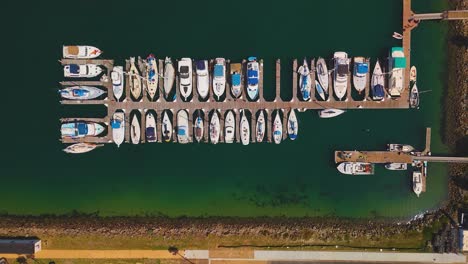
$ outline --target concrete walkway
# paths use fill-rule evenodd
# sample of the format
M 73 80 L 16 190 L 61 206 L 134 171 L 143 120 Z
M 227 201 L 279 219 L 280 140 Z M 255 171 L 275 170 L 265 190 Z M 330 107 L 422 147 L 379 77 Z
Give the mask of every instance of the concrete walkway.
M 180 259 L 180 256 L 175 256 L 168 252 L 168 250 L 43 250 L 35 254 L 35 259 L 140 259 L 144 258 L 149 259 Z M 0 254 L 0 257 L 10 258 L 10 259 L 19 257 L 15 254 Z M 180 254 L 184 254 L 184 251 L 179 251 Z

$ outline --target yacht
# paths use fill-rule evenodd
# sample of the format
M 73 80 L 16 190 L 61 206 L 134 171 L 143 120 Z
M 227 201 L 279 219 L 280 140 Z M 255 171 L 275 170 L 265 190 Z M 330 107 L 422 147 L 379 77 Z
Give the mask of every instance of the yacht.
M 136 101 L 141 95 L 142 93 L 142 86 L 140 74 L 135 64 L 135 57 L 131 57 L 130 60 L 130 73 L 129 71 L 130 79 L 129 77 L 130 90 L 131 94 Z
M 157 65 L 157 61 L 153 54 L 151 54 L 147 57 L 146 61 L 147 65 L 146 64 L 147 76 L 147 91 L 149 96 L 151 100 L 154 100 L 158 87 L 159 74 L 158 71 Z
M 347 91 L 349 74 L 349 61 L 347 53 L 343 52 L 335 52 L 334 55 L 335 66 L 334 73 L 334 91 L 336 96 L 339 100 L 343 100 L 343 98 L 345 95 Z
M 328 94 L 329 84 L 329 76 L 328 69 L 326 63 L 324 59 L 320 57 L 317 62 L 316 67 L 317 77 L 319 82 L 326 94 Z
M 168 113 L 166 112 L 170 110 L 166 110 L 163 115 L 162 124 L 162 139 L 166 142 L 170 142 L 172 138 L 172 135 L 173 131 L 171 119 L 170 120 Z
M 95 87 L 87 86 L 71 86 L 73 87 L 69 87 L 59 90 L 59 92 L 62 98 L 73 100 L 89 100 L 94 99 L 100 96 L 106 92 L 102 90 Z
M 304 58 L 303 63 L 304 64 L 300 66 L 298 70 L 299 75 L 299 84 L 302 97 L 303 100 L 306 101 L 310 100 L 310 96 L 312 81 L 310 74 L 311 75 L 306 59 L 307 58 Z
M 194 132 L 195 140 L 200 143 L 204 136 L 204 122 L 200 112 L 202 110 L 197 110 L 197 114 L 194 123 Z
M 152 112 L 148 112 L 146 115 L 146 122 L 145 120 L 146 126 L 145 130 L 146 140 L 148 142 L 156 142 L 157 140 L 157 132 L 156 121 L 155 117 Z
M 76 78 L 91 78 L 96 77 L 102 73 L 102 68 L 97 65 L 93 64 L 70 64 L 64 66 L 64 75 L 65 77 Z
M 400 144 L 388 144 L 387 146 L 387 150 L 389 151 L 398 152 L 402 152 L 409 153 L 413 151 L 414 151 L 414 147 L 410 145 Z
M 210 134 L 210 140 L 212 144 L 216 144 L 219 142 L 220 132 L 220 121 L 218 113 L 215 109 L 214 111 L 211 118 L 209 130 Z
M 318 111 L 318 114 L 320 118 L 332 118 L 340 115 L 344 113 L 346 111 L 339 109 L 323 109 Z
M 404 72 L 406 68 L 406 60 L 403 49 L 402 47 L 393 47 L 390 52 L 389 65 L 388 69 L 390 74 L 388 83 L 390 84 L 388 88 L 390 96 L 395 97 L 399 97 L 403 91 L 405 87 L 404 86 L 404 77 L 405 73 Z
M 204 100 L 208 97 L 209 91 L 209 80 L 208 61 L 206 60 L 199 60 L 195 62 L 196 66 L 197 84 L 197 91 L 200 98 Z
M 259 92 L 258 90 L 259 74 L 259 64 L 256 60 L 256 57 L 250 57 L 248 58 L 247 69 L 247 92 L 249 99 L 253 101 L 257 100 Z
M 378 101 L 383 100 L 385 95 L 384 86 L 384 81 L 385 83 L 384 76 L 379 62 L 378 59 L 373 72 L 371 80 L 372 98 L 374 101 Z
M 265 122 L 264 111 L 260 109 L 260 113 L 257 119 L 256 128 L 256 141 L 259 142 L 263 142 L 265 133 Z
M 414 171 L 413 174 L 413 181 L 412 179 L 413 185 L 413 190 L 415 194 L 419 197 L 421 193 L 423 188 L 422 177 L 423 177 L 421 172 L 419 171 Z
M 177 137 L 178 141 L 180 144 L 184 144 L 189 143 L 189 139 L 188 122 L 188 115 L 187 111 L 182 109 L 178 111 L 177 116 Z
M 245 114 L 244 109 L 243 111 L 240 125 L 241 141 L 243 145 L 248 145 L 250 140 L 250 128 L 249 123 Z
M 282 136 L 283 132 L 281 119 L 279 114 L 278 111 L 280 110 L 278 110 L 275 117 L 273 124 L 273 136 L 275 144 L 280 144 L 282 140 Z
M 189 58 L 183 58 L 179 61 L 178 65 L 179 79 L 179 89 L 181 94 L 186 102 L 191 95 L 192 93 L 192 60 Z
M 163 86 L 164 90 L 165 98 L 168 98 L 168 96 L 172 89 L 174 85 L 175 77 L 175 70 L 174 66 L 170 57 L 166 57 L 164 63 L 164 84 Z
M 233 143 L 235 138 L 235 118 L 232 110 L 229 110 L 226 115 L 225 119 L 224 132 L 224 139 L 225 143 Z
M 356 57 L 354 58 L 353 77 L 353 83 L 354 87 L 358 92 L 360 94 L 364 91 L 367 83 L 367 78 L 369 70 L 369 66 L 365 58 L 363 57 Z
M 340 163 L 337 167 L 338 171 L 342 173 L 342 174 L 355 175 L 373 175 L 374 173 L 374 165 L 370 163 L 356 162 L 342 162 L 344 163 Z
M 232 63 L 231 65 L 230 63 L 231 83 L 231 91 L 234 98 L 239 98 L 242 94 L 241 81 L 242 83 L 242 65 L 239 63 Z
M 292 109 L 289 115 L 288 122 L 288 135 L 291 140 L 295 140 L 297 138 L 298 132 L 298 122 L 294 109 Z
M 117 146 L 118 147 L 124 142 L 125 138 L 125 117 L 124 112 L 120 111 L 116 111 L 113 115 L 111 122 L 112 134 L 113 141 Z
M 95 149 L 95 148 L 105 146 L 102 144 L 98 144 L 100 145 L 89 143 L 77 143 L 70 145 L 63 149 L 64 152 L 72 154 L 80 154 L 89 152 Z
M 115 97 L 117 101 L 120 101 L 123 95 L 124 85 L 124 76 L 123 67 L 121 66 L 115 66 L 112 71 L 111 74 L 112 85 L 114 97 Z
M 102 54 L 102 51 L 97 48 L 92 46 L 82 45 L 77 45 L 73 46 L 63 46 L 63 56 L 64 58 L 73 59 L 91 59 L 96 58 Z
M 389 163 L 385 165 L 385 168 L 389 170 L 407 170 L 407 164 L 405 163 Z
M 103 133 L 104 129 L 104 128 L 101 124 L 93 122 L 85 122 L 77 121 L 75 122 L 71 122 L 63 123 L 61 126 L 61 136 L 64 138 L 81 138 L 87 136 L 98 136 Z
M 141 135 L 141 129 L 139 120 L 138 116 L 135 114 L 133 114 L 131 123 L 130 132 L 130 136 L 132 144 L 138 144 L 140 143 Z
M 214 93 L 217 97 L 218 101 L 219 101 L 221 96 L 223 95 L 225 91 L 226 81 L 226 66 L 225 59 L 223 58 L 216 58 L 214 67 L 213 72 L 213 89 Z

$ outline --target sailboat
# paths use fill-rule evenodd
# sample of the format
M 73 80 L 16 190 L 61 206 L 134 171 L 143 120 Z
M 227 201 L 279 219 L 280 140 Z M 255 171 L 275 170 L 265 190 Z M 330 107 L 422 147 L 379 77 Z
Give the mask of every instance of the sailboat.
M 374 101 L 378 101 L 383 100 L 383 99 L 385 95 L 384 86 L 384 81 L 385 83 L 384 76 L 379 62 L 378 59 L 373 72 L 371 80 L 372 98 Z
M 249 123 L 245 114 L 245 110 L 241 110 L 243 111 L 241 121 L 240 127 L 241 133 L 241 141 L 243 145 L 248 145 L 250 140 L 250 128 Z
M 274 120 L 273 127 L 273 136 L 275 144 L 280 144 L 282 140 L 282 133 L 283 135 L 282 124 L 281 119 L 279 113 L 277 112 Z
M 346 111 L 339 109 L 324 109 L 319 111 L 318 110 L 318 114 L 320 118 L 332 118 L 340 115 L 344 113 Z
M 142 86 L 139 72 L 135 64 L 135 57 L 131 57 L 130 60 L 130 79 L 129 77 L 130 90 L 133 97 L 136 100 L 141 96 L 142 92 Z
M 135 113 L 132 117 L 130 132 L 131 132 L 130 135 L 132 144 L 139 144 L 141 137 L 141 131 L 140 124 L 138 118 L 138 117 Z
M 210 140 L 212 144 L 216 144 L 219 142 L 220 132 L 220 121 L 219 116 L 217 111 L 215 110 L 212 115 L 210 123 L 210 131 L 209 129 L 210 135 Z
M 71 100 L 89 100 L 94 99 L 100 96 L 106 92 L 102 90 L 95 87 L 89 86 L 71 86 L 73 87 L 69 87 L 59 90 L 59 94 L 62 96 L 60 97 Z
M 318 81 L 316 81 L 315 84 L 317 93 L 318 93 L 321 99 L 325 101 L 326 100 L 325 93 L 324 89 L 322 87 Z
M 174 66 L 170 57 L 166 57 L 164 63 L 164 85 L 163 85 L 165 97 L 167 98 L 173 87 L 175 79 L 175 70 Z
M 180 144 L 184 144 L 189 143 L 189 139 L 188 122 L 188 114 L 186 110 L 183 109 L 178 111 L 177 116 L 177 137 L 178 141 Z
M 124 142 L 125 138 L 125 117 L 124 112 L 120 111 L 116 111 L 113 115 L 111 122 L 112 134 L 113 141 L 117 146 L 118 147 Z
M 326 63 L 324 59 L 320 57 L 317 62 L 316 66 L 317 76 L 319 82 L 325 93 L 328 94 L 329 86 L 329 76 L 328 69 Z
M 297 138 L 298 132 L 298 122 L 294 109 L 292 109 L 289 115 L 288 122 L 288 135 L 291 140 L 295 140 Z
M 147 72 L 147 87 L 149 96 L 151 100 L 154 100 L 158 87 L 159 74 L 158 73 L 157 62 L 153 54 L 150 54 L 147 58 L 146 62 L 147 62 L 146 68 Z
M 204 122 L 202 117 L 200 113 L 201 110 L 197 110 L 197 114 L 194 123 L 194 131 L 195 139 L 198 143 L 199 142 L 203 139 L 204 133 Z
M 298 72 L 300 74 L 299 81 L 300 89 L 302 97 L 304 101 L 308 101 L 310 99 L 311 85 L 312 80 L 310 75 L 311 75 L 306 59 L 305 57 L 303 63 L 304 64 L 299 67 Z
M 225 143 L 233 143 L 235 138 L 235 118 L 232 110 L 229 110 L 226 115 L 225 119 L 224 132 L 224 139 Z
M 166 110 L 163 115 L 162 124 L 162 137 L 165 142 L 170 142 L 172 139 L 173 128 L 172 127 L 172 123 L 167 112 L 170 110 Z
M 256 141 L 259 142 L 263 142 L 265 133 L 265 122 L 264 111 L 260 109 L 260 113 L 257 119 L 256 128 Z
M 152 112 L 148 112 L 146 115 L 146 131 L 145 129 L 146 141 L 149 142 L 156 142 L 157 140 L 157 132 L 156 121 L 155 117 Z
M 77 143 L 68 146 L 64 149 L 63 150 L 64 152 L 72 154 L 80 154 L 89 152 L 97 148 L 97 147 L 101 147 L 105 145 L 101 144 L 98 144 L 100 145 L 89 143 Z

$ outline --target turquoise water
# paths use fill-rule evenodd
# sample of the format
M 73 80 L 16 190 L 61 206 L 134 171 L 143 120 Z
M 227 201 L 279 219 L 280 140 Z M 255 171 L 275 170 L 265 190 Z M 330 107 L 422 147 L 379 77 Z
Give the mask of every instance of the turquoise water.
M 5 81 L 17 91 L 35 95 L 23 98 L 30 108 L 19 108 L 16 100 L 4 100 L 3 105 L 16 111 L 8 121 L 15 127 L 23 128 L 24 124 L 17 117 L 34 115 L 29 121 L 34 133 L 29 129 L 20 129 L 6 140 L 0 168 L 2 172 L 2 195 L 11 199 L 0 199 L 0 212 L 14 214 L 64 214 L 73 210 L 110 215 L 229 216 L 270 216 L 409 217 L 437 206 L 447 197 L 447 173 L 445 164 L 430 164 L 427 192 L 418 199 L 411 191 L 410 172 L 389 172 L 379 165 L 374 176 L 352 177 L 338 174 L 333 161 L 333 151 L 341 149 L 381 150 L 390 142 L 408 143 L 422 149 L 424 145 L 425 127 L 433 127 L 432 153 L 443 154 L 448 150 L 441 142 L 440 131 L 442 112 L 441 103 L 445 77 L 445 45 L 446 23 L 428 22 L 413 31 L 412 63 L 418 67 L 418 88 L 433 92 L 422 94 L 421 110 L 356 110 L 330 120 L 320 120 L 315 112 L 299 113 L 300 133 L 296 142 L 287 141 L 278 146 L 271 144 L 238 145 L 168 144 L 122 145 L 119 150 L 112 144 L 86 155 L 70 156 L 62 152 L 63 145 L 59 141 L 59 117 L 100 117 L 106 115 L 105 107 L 60 106 L 56 91 L 63 76 L 58 60 L 61 55 L 61 45 L 76 43 L 96 45 L 105 51 L 103 57 L 115 59 L 118 65 L 130 56 L 153 54 L 160 56 L 210 58 L 221 56 L 237 61 L 253 54 L 265 60 L 265 93 L 267 98 L 274 99 L 274 67 L 276 58 L 282 59 L 282 98 L 290 99 L 291 69 L 287 67 L 293 58 L 329 56 L 336 50 L 345 50 L 352 56 L 385 57 L 389 48 L 400 43 L 390 37 L 394 31 L 401 31 L 401 1 L 298 1 L 294 2 L 274 1 L 268 4 L 250 1 L 222 2 L 210 0 L 202 3 L 198 1 L 153 1 L 143 4 L 115 1 L 111 4 L 93 3 L 91 7 L 86 4 L 57 2 L 46 7 L 38 3 L 31 4 L 23 10 L 14 40 L 15 46 L 24 51 L 31 48 L 31 40 L 40 52 L 20 52 L 19 59 L 35 61 L 34 69 L 28 78 L 20 77 Z M 416 12 L 445 10 L 444 0 L 415 1 L 412 7 Z M 17 68 L 25 72 L 31 68 L 27 63 L 18 63 Z

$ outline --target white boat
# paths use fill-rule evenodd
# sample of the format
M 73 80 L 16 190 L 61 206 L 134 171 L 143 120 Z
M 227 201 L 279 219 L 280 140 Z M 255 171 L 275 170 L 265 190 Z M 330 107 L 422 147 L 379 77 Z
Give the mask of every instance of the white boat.
M 250 57 L 248 58 L 249 62 L 247 64 L 247 92 L 249 99 L 253 101 L 257 100 L 259 92 L 258 89 L 259 75 L 260 71 L 259 68 L 259 64 L 256 60 L 256 57 Z
M 249 123 L 245 114 L 243 111 L 240 126 L 241 140 L 241 141 L 243 145 L 248 145 L 250 141 L 250 128 Z M 244 111 L 246 110 L 242 110 Z
M 280 144 L 282 140 L 282 138 L 283 132 L 281 119 L 279 114 L 277 111 L 273 124 L 273 137 L 275 144 Z
M 87 136 L 89 136 L 94 137 L 99 135 L 104 132 L 104 127 L 100 124 L 99 123 L 91 122 L 75 121 L 77 122 L 71 122 L 63 123 L 61 126 L 61 136 L 64 138 L 81 138 Z
M 403 35 L 401 33 L 395 32 L 394 32 L 392 36 L 394 38 L 399 40 L 403 39 Z
M 235 118 L 233 112 L 234 111 L 229 110 L 227 114 L 226 113 L 224 128 L 224 139 L 225 143 L 233 143 L 235 138 Z
M 334 84 L 333 82 L 335 96 L 340 100 L 342 100 L 345 95 L 347 91 L 349 74 L 349 61 L 347 53 L 343 52 L 335 52 L 334 55 L 335 68 L 334 71 Z
M 209 131 L 210 136 L 210 140 L 212 144 L 216 144 L 219 142 L 220 132 L 220 121 L 219 116 L 217 111 L 215 110 L 212 115 L 210 122 Z
M 299 85 L 302 97 L 304 101 L 306 101 L 310 100 L 310 96 L 312 81 L 310 74 L 311 75 L 306 59 L 307 58 L 304 58 L 303 65 L 300 66 L 298 70 L 299 76 Z
M 141 84 L 140 74 L 135 64 L 135 57 L 131 57 L 130 60 L 130 70 L 129 75 L 130 75 L 129 79 L 130 89 L 131 93 L 134 98 L 134 99 L 138 99 L 141 96 L 142 92 L 142 82 Z
M 405 163 L 389 163 L 385 165 L 385 168 L 389 170 L 407 170 L 407 164 Z
M 410 104 L 411 108 L 418 108 L 419 106 L 419 92 L 416 83 L 414 83 L 412 89 L 411 87 L 410 100 Z
M 316 67 L 317 77 L 320 84 L 324 90 L 326 94 L 328 94 L 329 84 L 329 76 L 328 69 L 326 63 L 324 59 L 320 57 L 317 62 Z
M 119 111 L 114 113 L 111 122 L 113 141 L 117 146 L 118 147 L 124 142 L 125 138 L 125 117 L 124 112 Z
M 76 45 L 74 46 L 63 46 L 63 58 L 74 59 L 92 59 L 97 57 L 101 55 L 102 51 L 97 48 L 93 46 L 81 45 Z
M 419 196 L 421 193 L 423 188 L 422 177 L 423 177 L 421 172 L 419 171 L 414 171 L 413 174 L 413 190 L 415 194 L 419 197 Z
M 166 110 L 163 115 L 162 124 L 162 139 L 166 142 L 170 142 L 172 139 L 173 128 L 172 127 L 172 123 L 167 112 L 169 110 Z
M 342 173 L 342 174 L 355 175 L 373 175 L 374 173 L 374 165 L 370 163 L 356 162 L 342 162 L 344 163 L 340 163 L 337 167 L 338 171 Z
M 157 65 L 157 61 L 152 53 L 147 57 L 146 61 L 147 65 L 146 64 L 147 78 L 147 91 L 149 96 L 151 100 L 154 100 L 158 87 L 159 75 Z
M 203 139 L 204 135 L 204 122 L 199 110 L 197 110 L 197 115 L 194 122 L 194 133 L 195 139 L 198 143 L 199 142 Z
M 242 94 L 242 85 L 241 87 L 242 79 L 242 64 L 238 63 L 232 63 L 230 64 L 231 82 L 231 91 L 234 98 L 239 98 Z
M 141 130 L 140 123 L 136 114 L 135 113 L 132 117 L 131 125 L 130 130 L 130 136 L 132 144 L 139 144 L 141 137 Z
M 388 83 L 390 84 L 388 88 L 390 96 L 395 97 L 399 97 L 403 91 L 405 87 L 404 82 L 404 77 L 405 73 L 404 72 L 406 68 L 406 59 L 404 53 L 403 47 L 393 47 L 390 52 L 390 57 L 388 61 L 390 66 L 388 67 L 390 74 Z
M 89 86 L 71 86 L 73 87 L 69 87 L 59 90 L 59 92 L 62 98 L 73 100 L 87 100 L 94 99 L 100 96 L 106 92 L 102 90 L 95 87 Z
M 417 70 L 415 66 L 411 66 L 410 73 L 410 81 L 412 82 L 416 82 L 417 80 Z
M 191 95 L 192 93 L 192 60 L 189 58 L 183 58 L 178 62 L 179 82 L 179 90 L 181 94 L 181 95 L 186 102 Z
M 340 115 L 344 113 L 346 111 L 339 109 L 323 109 L 318 111 L 318 114 L 320 118 L 332 118 Z
M 172 61 L 170 57 L 166 57 L 164 63 L 164 84 L 163 86 L 166 99 L 167 98 L 173 87 L 175 79 L 175 70 Z
M 208 61 L 206 60 L 198 60 L 200 61 L 196 61 L 196 65 L 197 83 L 197 92 L 201 99 L 205 100 L 207 97 L 209 93 L 209 76 Z
M 156 121 L 155 117 L 152 112 L 148 112 L 146 115 L 146 119 L 145 123 L 146 123 L 145 133 L 146 141 L 149 142 L 156 142 L 157 140 L 157 130 Z
M 369 66 L 364 57 L 354 57 L 353 74 L 353 83 L 354 87 L 358 92 L 360 95 L 365 89 L 367 81 L 367 77 L 369 70 Z
M 184 144 L 189 143 L 189 139 L 188 122 L 188 114 L 186 110 L 179 110 L 177 114 L 177 134 L 178 142 L 182 144 Z
M 257 119 L 256 126 L 256 141 L 259 142 L 263 142 L 265 133 L 265 123 L 264 111 L 260 109 L 260 113 Z
M 224 93 L 225 91 L 226 81 L 226 66 L 225 59 L 223 58 L 216 58 L 214 67 L 213 72 L 213 88 L 214 94 L 217 96 L 218 102 L 220 98 Z
M 117 100 L 118 101 L 122 98 L 123 94 L 124 86 L 124 78 L 123 67 L 121 66 L 114 66 L 112 73 L 111 71 L 111 76 L 113 91 L 114 96 Z
M 315 83 L 315 87 L 317 92 L 321 99 L 325 101 L 326 100 L 325 93 L 324 89 L 323 88 L 317 80 Z
M 389 151 L 398 152 L 402 152 L 409 153 L 413 151 L 414 151 L 414 147 L 410 145 L 400 144 L 388 144 L 387 146 L 387 150 Z
M 64 152 L 72 154 L 80 154 L 89 152 L 95 149 L 95 148 L 105 146 L 102 144 L 98 144 L 100 145 L 89 143 L 78 143 L 67 146 L 65 149 L 63 149 Z
M 384 76 L 379 62 L 378 59 L 373 72 L 371 80 L 372 98 L 372 99 L 376 101 L 383 100 L 383 99 L 385 95 L 384 86 L 384 81 L 385 83 Z
M 297 138 L 298 132 L 298 121 L 294 110 L 293 108 L 290 112 L 288 119 L 288 135 L 291 140 L 295 140 Z
M 102 73 L 102 68 L 97 65 L 93 64 L 70 64 L 64 66 L 64 75 L 65 77 L 76 78 L 91 78 L 96 77 Z

